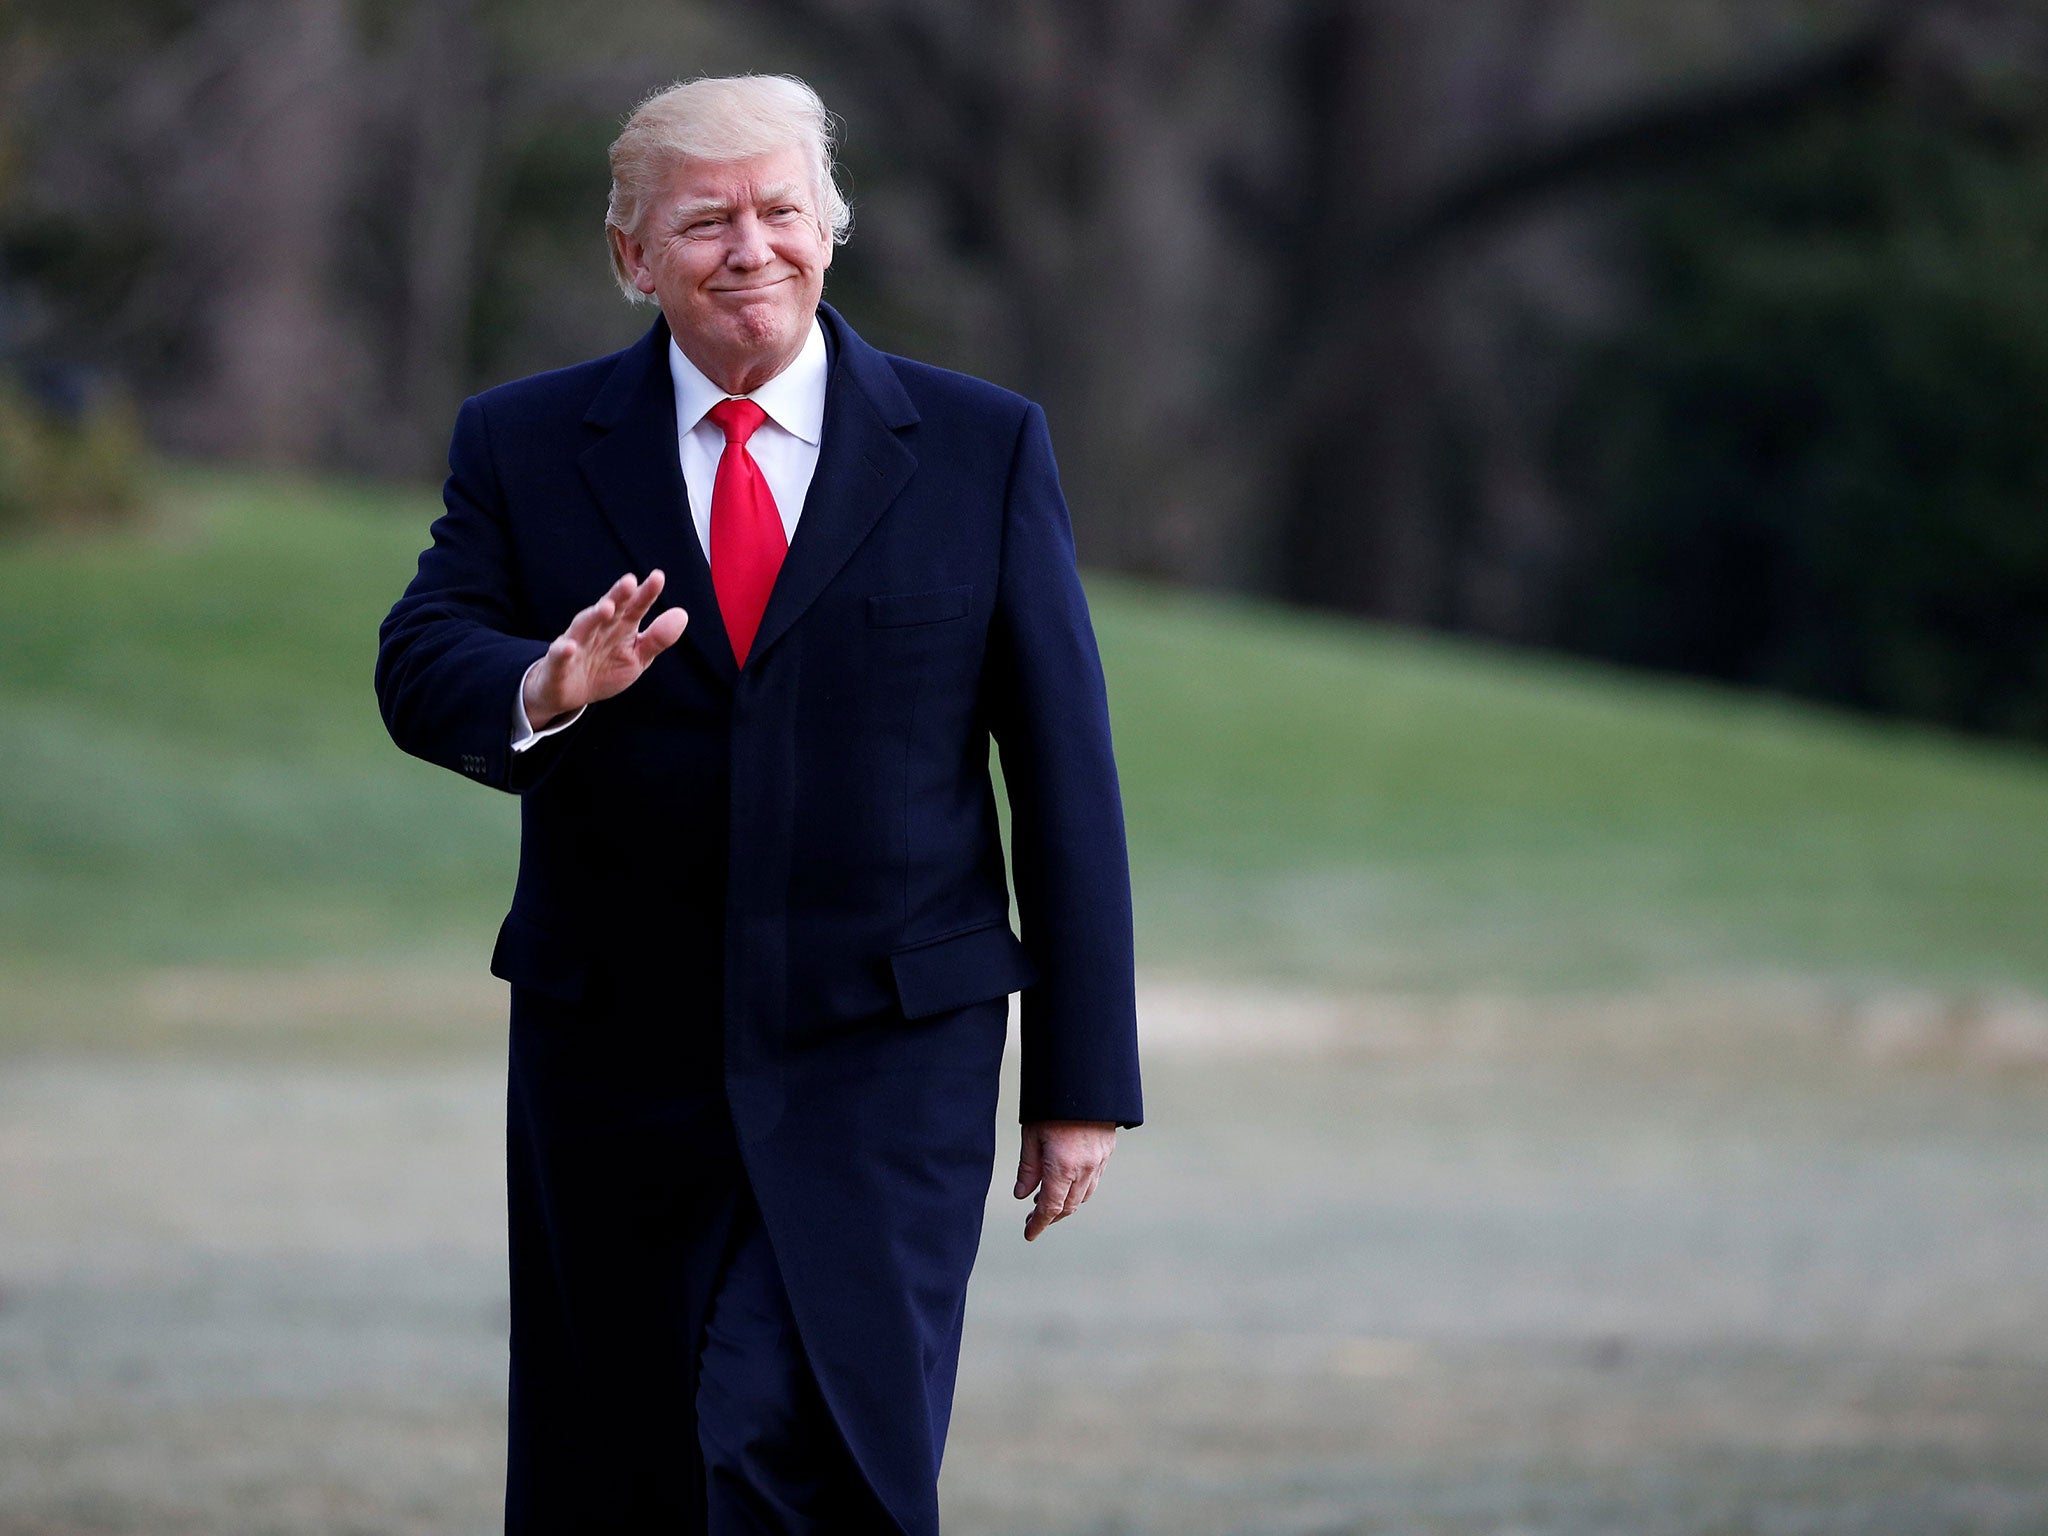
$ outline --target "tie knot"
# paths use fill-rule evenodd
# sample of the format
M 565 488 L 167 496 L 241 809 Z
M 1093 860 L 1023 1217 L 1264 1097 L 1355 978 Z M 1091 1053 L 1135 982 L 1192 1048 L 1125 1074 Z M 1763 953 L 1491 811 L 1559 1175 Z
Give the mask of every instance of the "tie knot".
M 729 445 L 744 445 L 766 418 L 766 412 L 751 400 L 730 398 L 721 401 L 707 412 L 708 418 L 722 430 Z

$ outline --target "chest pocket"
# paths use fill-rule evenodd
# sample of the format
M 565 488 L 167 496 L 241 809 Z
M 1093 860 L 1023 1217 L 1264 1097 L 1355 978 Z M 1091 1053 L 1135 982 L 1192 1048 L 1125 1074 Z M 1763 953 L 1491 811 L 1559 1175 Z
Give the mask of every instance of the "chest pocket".
M 880 628 L 904 627 L 936 624 L 964 618 L 969 612 L 974 589 L 970 584 L 925 592 L 876 595 L 867 599 L 867 618 L 870 626 Z

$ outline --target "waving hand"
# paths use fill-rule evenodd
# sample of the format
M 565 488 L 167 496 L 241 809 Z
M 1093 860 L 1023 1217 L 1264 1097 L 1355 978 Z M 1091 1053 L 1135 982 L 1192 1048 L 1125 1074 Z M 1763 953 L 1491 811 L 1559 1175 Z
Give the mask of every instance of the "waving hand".
M 679 608 L 668 609 L 642 630 L 639 624 L 663 589 L 665 576 L 657 567 L 643 582 L 630 573 L 621 576 L 596 603 L 580 611 L 527 675 L 521 698 L 529 721 L 536 731 L 588 704 L 614 696 L 636 681 L 654 659 L 682 636 L 688 615 Z

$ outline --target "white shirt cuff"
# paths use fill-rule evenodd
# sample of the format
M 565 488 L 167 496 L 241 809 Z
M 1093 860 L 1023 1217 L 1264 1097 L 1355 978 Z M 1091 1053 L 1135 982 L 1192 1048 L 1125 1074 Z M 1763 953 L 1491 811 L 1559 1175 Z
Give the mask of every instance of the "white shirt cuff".
M 524 685 L 526 678 L 539 663 L 537 659 L 522 676 L 515 695 L 511 739 L 511 748 L 515 753 L 527 750 L 542 740 L 566 729 L 577 721 L 583 712 L 582 707 L 572 712 L 544 730 L 534 731 L 524 709 Z

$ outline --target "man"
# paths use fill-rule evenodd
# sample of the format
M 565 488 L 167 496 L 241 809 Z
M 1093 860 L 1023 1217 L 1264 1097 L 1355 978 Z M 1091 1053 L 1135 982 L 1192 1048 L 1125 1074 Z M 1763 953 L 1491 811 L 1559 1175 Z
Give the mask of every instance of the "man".
M 406 751 L 522 797 L 521 868 L 491 969 L 513 985 L 507 1130 L 512 1297 L 509 1532 L 932 1531 L 968 1281 L 989 1181 L 1008 993 L 1022 990 L 1019 1198 L 1033 1197 L 1027 1240 L 1089 1199 L 1120 1127 L 1140 1123 L 1127 862 L 1103 685 L 1042 413 L 993 385 L 875 352 L 819 296 L 847 211 L 832 181 L 828 116 L 808 86 L 782 77 L 690 82 L 643 102 L 613 147 L 608 239 L 621 286 L 661 309 L 648 335 L 619 354 L 494 389 L 462 407 L 432 547 L 383 626 L 376 684 L 386 725 Z M 988 759 L 992 735 L 1004 766 L 1021 942 L 1013 932 Z

